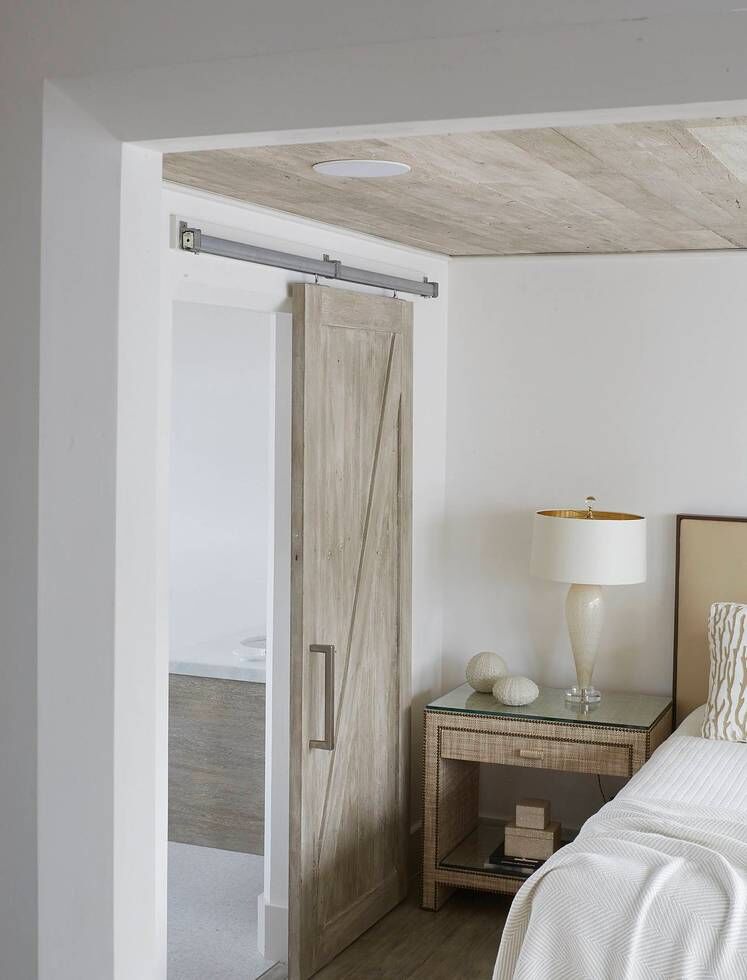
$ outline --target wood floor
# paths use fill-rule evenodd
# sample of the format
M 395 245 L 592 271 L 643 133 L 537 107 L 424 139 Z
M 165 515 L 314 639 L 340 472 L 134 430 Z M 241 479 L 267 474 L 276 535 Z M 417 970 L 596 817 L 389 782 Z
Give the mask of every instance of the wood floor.
M 504 923 L 510 904 L 510 897 L 465 891 L 458 892 L 436 913 L 419 908 L 419 889 L 416 885 L 412 890 L 411 896 L 334 959 L 331 963 L 316 974 L 314 980 L 490 980 Z

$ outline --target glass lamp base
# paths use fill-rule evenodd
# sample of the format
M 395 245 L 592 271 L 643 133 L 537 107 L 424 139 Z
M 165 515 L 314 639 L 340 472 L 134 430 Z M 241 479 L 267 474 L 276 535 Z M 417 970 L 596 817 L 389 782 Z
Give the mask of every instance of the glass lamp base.
M 601 693 L 593 687 L 589 687 L 581 688 L 577 686 L 573 686 L 565 691 L 565 697 L 567 701 L 580 704 L 589 704 L 598 703 L 601 699 Z

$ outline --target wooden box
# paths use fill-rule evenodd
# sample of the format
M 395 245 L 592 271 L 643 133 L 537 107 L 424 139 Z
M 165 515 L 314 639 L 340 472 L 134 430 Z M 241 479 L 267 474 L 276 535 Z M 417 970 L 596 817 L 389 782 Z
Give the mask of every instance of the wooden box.
M 546 828 L 550 820 L 550 801 L 542 799 L 526 798 L 518 801 L 516 808 L 516 818 L 515 820 L 517 827 L 529 828 L 541 830 Z
M 511 856 L 542 860 L 549 858 L 560 847 L 560 823 L 556 821 L 550 822 L 545 829 L 526 828 L 517 826 L 515 822 L 511 821 L 505 826 L 504 854 Z

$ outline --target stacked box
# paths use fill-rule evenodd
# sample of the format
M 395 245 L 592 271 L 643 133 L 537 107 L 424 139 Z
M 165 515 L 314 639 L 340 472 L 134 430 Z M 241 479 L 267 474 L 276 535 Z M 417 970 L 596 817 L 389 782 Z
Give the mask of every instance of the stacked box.
M 556 821 L 550 823 L 543 829 L 520 827 L 512 820 L 505 828 L 504 853 L 509 856 L 528 858 L 538 860 L 544 860 L 550 857 L 560 845 L 560 823 Z
M 507 824 L 505 829 L 504 852 L 508 856 L 540 860 L 544 860 L 550 857 L 560 845 L 561 824 L 556 821 L 550 822 L 550 804 L 548 800 L 528 798 L 518 801 L 516 808 L 516 819 Z
M 516 815 L 515 822 L 518 827 L 541 830 L 545 829 L 550 821 L 550 801 L 542 799 L 526 798 L 519 801 L 516 806 Z

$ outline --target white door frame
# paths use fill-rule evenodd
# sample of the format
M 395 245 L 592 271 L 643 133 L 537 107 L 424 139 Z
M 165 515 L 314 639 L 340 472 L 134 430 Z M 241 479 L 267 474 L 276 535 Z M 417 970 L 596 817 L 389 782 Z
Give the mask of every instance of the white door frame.
M 264 864 L 264 891 L 258 898 L 258 940 L 260 952 L 268 960 L 283 961 L 287 960 L 288 940 L 289 791 L 289 761 L 291 554 L 291 424 L 292 402 L 292 315 L 278 312 L 273 318 L 274 344 L 272 350 L 271 414 L 273 435 L 270 453 L 270 518 L 272 533 L 269 538 L 268 578 L 266 706 Z

